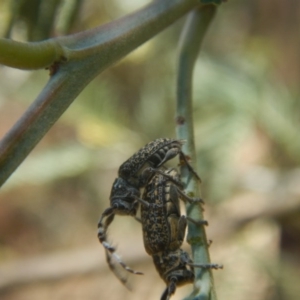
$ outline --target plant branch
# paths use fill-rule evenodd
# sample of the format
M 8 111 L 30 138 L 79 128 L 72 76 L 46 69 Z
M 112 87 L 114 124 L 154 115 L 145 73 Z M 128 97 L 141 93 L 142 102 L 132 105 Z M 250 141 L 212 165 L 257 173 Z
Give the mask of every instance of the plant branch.
M 41 93 L 19 120 L 0 142 L 0 187 L 26 157 L 35 146 L 64 112 L 82 90 L 95 76 L 161 31 L 192 9 L 199 5 L 199 0 L 159 0 L 153 2 L 136 12 L 117 20 L 94 29 L 65 37 L 50 40 L 40 43 L 32 43 L 37 55 L 41 54 L 42 66 L 52 60 L 44 59 L 48 55 L 42 54 L 44 46 L 49 52 L 49 57 L 57 58 L 56 51 L 58 45 L 62 46 L 58 52 L 59 56 L 61 50 L 67 61 L 62 61 Z
M 191 158 L 193 167 L 196 168 L 196 155 L 194 139 L 193 118 L 192 91 L 192 78 L 194 65 L 198 55 L 199 50 L 208 27 L 214 17 L 216 10 L 215 6 L 210 5 L 196 9 L 192 12 L 189 15 L 182 33 L 179 46 L 179 63 L 177 79 L 177 114 L 176 118 L 177 126 L 177 137 L 187 141 L 183 149 L 184 153 Z M 211 263 L 208 250 L 208 244 L 204 227 L 190 223 L 188 227 L 188 233 L 187 240 L 191 245 L 194 260 L 195 264 Z M 195 280 L 194 291 L 188 299 L 203 299 L 215 300 L 216 298 L 213 281 L 213 276 L 210 269 L 195 268 Z M 192 179 L 186 166 L 182 166 L 181 171 L 182 179 L 186 187 L 187 194 L 194 197 L 200 196 L 199 187 L 199 182 L 193 175 Z M 187 213 L 190 218 L 197 220 L 203 220 L 202 210 L 200 204 L 187 204 Z
M 187 12 L 198 5 L 210 3 L 219 4 L 222 0 L 157 0 L 137 11 L 110 23 L 79 33 L 63 37 L 54 38 L 44 41 L 27 43 L 14 41 L 10 39 L 0 38 L 0 64 L 16 68 L 29 70 L 49 67 L 52 64 L 60 61 L 62 56 L 66 59 L 75 59 L 86 58 L 87 55 L 98 54 L 109 48 L 108 53 L 113 57 L 119 50 L 120 43 L 126 52 L 126 45 L 132 50 L 146 41 L 175 21 Z M 123 53 L 120 57 L 124 56 Z M 110 51 L 116 49 L 116 51 Z
M 15 41 L 8 39 L 0 38 L 0 63 L 5 65 L 11 67 L 28 70 L 44 68 L 48 67 L 56 61 L 58 61 L 63 57 L 68 58 L 68 53 L 67 55 L 68 50 L 60 45 L 55 39 L 45 41 L 41 42 L 35 42 L 27 43 Z

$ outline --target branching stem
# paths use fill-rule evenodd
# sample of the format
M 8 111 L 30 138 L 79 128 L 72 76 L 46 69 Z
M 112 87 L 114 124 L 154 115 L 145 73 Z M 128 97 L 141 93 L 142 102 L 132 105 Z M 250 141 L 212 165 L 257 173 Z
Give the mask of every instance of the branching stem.
M 48 65 L 52 60 L 53 64 L 61 53 L 65 56 L 54 70 L 49 82 L 21 118 L 0 142 L 0 186 L 1 186 L 64 112 L 88 83 L 102 71 L 160 32 L 185 14 L 199 5 L 199 0 L 156 0 L 139 10 L 120 19 L 96 28 L 69 36 L 52 39 L 44 42 L 21 46 L 29 49 L 26 53 L 28 59 L 33 60 L 35 54 L 40 62 L 37 66 L 33 61 L 30 66 L 19 65 L 19 67 L 28 68 L 36 68 Z M 7 52 L 10 46 L 14 49 L 16 56 L 20 55 L 14 42 L 8 43 L 1 41 L 7 45 L 2 51 Z M 16 68 L 21 62 L 19 58 L 6 57 Z
M 193 118 L 192 91 L 192 78 L 194 65 L 198 55 L 199 50 L 208 27 L 214 16 L 216 9 L 213 5 L 201 7 L 191 12 L 189 15 L 182 33 L 179 46 L 179 62 L 177 80 L 177 114 L 176 118 L 177 128 L 177 138 L 187 140 L 183 147 L 183 152 L 191 158 L 191 163 L 194 169 L 196 169 L 196 157 L 194 137 Z M 210 263 L 207 240 L 204 226 L 198 226 L 190 222 L 188 223 L 188 235 L 187 239 L 191 246 L 195 264 L 206 264 Z M 195 272 L 196 278 L 193 293 L 186 299 L 209 300 L 216 300 L 216 295 L 213 282 L 213 277 L 211 269 L 195 268 Z M 200 197 L 199 182 L 194 176 L 191 176 L 187 167 L 183 166 L 181 168 L 182 181 L 185 185 L 186 193 L 193 197 Z M 186 203 L 187 215 L 194 220 L 203 220 L 203 216 L 201 206 L 197 203 Z

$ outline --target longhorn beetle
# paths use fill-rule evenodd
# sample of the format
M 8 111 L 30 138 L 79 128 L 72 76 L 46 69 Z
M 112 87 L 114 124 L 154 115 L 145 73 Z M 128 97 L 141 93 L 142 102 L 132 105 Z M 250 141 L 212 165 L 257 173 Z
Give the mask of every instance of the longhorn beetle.
M 197 225 L 207 225 L 207 221 L 203 220 L 199 221 L 183 216 L 180 212 L 179 199 L 193 203 L 202 203 L 201 199 L 188 197 L 182 190 L 182 186 L 176 169 L 167 169 L 160 173 L 154 175 L 146 186 L 142 197 L 145 202 L 141 206 L 141 217 L 145 250 L 152 258 L 155 266 L 162 279 L 166 282 L 167 286 L 160 300 L 168 300 L 175 291 L 177 287 L 194 281 L 194 267 L 209 268 L 220 268 L 221 266 L 214 264 L 204 264 L 198 265 L 194 264 L 187 252 L 180 248 L 184 240 L 187 221 L 193 222 Z
M 166 169 L 159 173 L 155 174 L 146 186 L 142 197 L 144 202 L 141 206 L 141 218 L 145 250 L 150 255 L 152 255 L 165 250 L 175 250 L 179 248 L 183 242 L 187 224 L 187 220 L 199 224 L 207 224 L 207 221 L 195 221 L 192 219 L 180 214 L 180 206 L 179 199 L 193 203 L 204 203 L 200 198 L 191 198 L 182 191 L 182 184 L 179 180 L 179 175 L 176 169 L 172 168 L 173 169 Z
M 164 163 L 178 155 L 179 155 L 180 161 L 184 161 L 188 167 L 197 179 L 200 180 L 200 178 L 189 164 L 184 154 L 181 149 L 184 142 L 181 140 L 166 138 L 160 138 L 148 143 L 121 165 L 118 171 L 118 178 L 116 178 L 113 184 L 110 196 L 110 207 L 103 212 L 98 223 L 98 238 L 104 247 L 106 252 L 106 258 L 109 266 L 119 279 L 125 284 L 126 280 L 122 278 L 114 271 L 114 267 L 112 264 L 112 255 L 123 268 L 127 271 L 136 274 L 142 274 L 131 269 L 121 261 L 120 257 L 115 252 L 115 248 L 108 243 L 106 231 L 113 220 L 115 215 L 127 215 L 132 216 L 139 220 L 136 216 L 137 211 L 140 203 L 144 203 L 143 199 L 140 198 L 140 189 L 146 185 L 146 184 L 155 173 L 159 173 L 161 172 L 158 168 L 162 166 Z

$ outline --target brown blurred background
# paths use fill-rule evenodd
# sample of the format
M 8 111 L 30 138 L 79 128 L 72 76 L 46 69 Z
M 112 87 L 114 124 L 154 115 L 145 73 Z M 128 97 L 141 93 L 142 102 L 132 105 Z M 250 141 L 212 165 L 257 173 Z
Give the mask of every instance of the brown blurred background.
M 224 264 L 225 270 L 214 272 L 219 299 L 294 300 L 299 298 L 300 264 L 300 85 L 300 2 L 279 0 L 232 0 L 221 6 L 207 35 L 195 69 L 194 84 L 194 114 L 199 173 L 202 179 L 202 195 L 205 200 L 205 218 L 210 222 L 206 232 L 213 243 L 210 248 L 212 261 Z M 110 230 L 110 237 L 124 260 L 134 269 L 144 272 L 145 276 L 129 276 L 133 292 L 127 291 L 108 269 L 102 248 L 97 240 L 96 229 L 99 216 L 109 203 L 109 193 L 119 165 L 144 144 L 158 137 L 174 137 L 176 54 L 177 44 L 184 18 L 100 75 L 90 84 L 8 181 L 0 192 L 0 300 L 113 299 L 159 299 L 165 286 L 152 266 L 151 258 L 144 252 L 140 225 L 130 218 L 117 217 Z M 149 2 L 144 0 L 79 1 L 1 0 L 0 5 L 0 35 L 18 40 L 38 40 L 91 28 L 124 15 Z M 47 82 L 48 72 L 44 70 L 31 72 L 17 70 L 0 66 L 0 137 L 4 135 L 22 114 Z M 173 299 L 181 299 L 191 291 L 191 285 L 178 289 Z

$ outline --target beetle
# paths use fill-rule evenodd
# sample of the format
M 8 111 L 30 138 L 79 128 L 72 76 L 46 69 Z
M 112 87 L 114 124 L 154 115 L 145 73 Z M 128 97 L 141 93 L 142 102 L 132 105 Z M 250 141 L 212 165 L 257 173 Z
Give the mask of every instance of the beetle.
M 183 186 L 180 180 L 178 171 L 173 168 L 169 169 L 166 169 L 159 173 L 155 174 L 146 186 L 142 197 L 144 202 L 141 206 L 141 218 L 145 250 L 150 256 L 164 250 L 175 250 L 179 248 L 183 242 L 188 220 L 197 224 L 207 224 L 207 221 L 195 221 L 192 219 L 180 214 L 180 205 L 179 200 L 187 201 L 191 203 L 204 203 L 200 198 L 191 198 L 182 191 Z
M 104 247 L 106 252 L 106 258 L 109 266 L 114 272 L 121 282 L 126 283 L 114 270 L 112 263 L 112 257 L 127 271 L 136 274 L 143 274 L 140 272 L 134 271 L 125 264 L 115 252 L 115 247 L 111 246 L 107 239 L 107 230 L 116 215 L 126 215 L 135 217 L 139 221 L 140 221 L 136 216 L 140 203 L 145 205 L 145 201 L 140 196 L 140 189 L 145 186 L 155 173 L 162 173 L 159 168 L 166 162 L 179 154 L 180 160 L 185 162 L 188 167 L 197 179 L 200 180 L 200 178 L 190 165 L 181 149 L 184 141 L 175 139 L 165 138 L 159 138 L 148 143 L 133 155 L 121 165 L 118 171 L 118 175 L 113 184 L 110 196 L 110 207 L 104 210 L 98 222 L 98 238 L 100 242 Z
M 151 255 L 155 266 L 161 278 L 166 282 L 167 286 L 161 298 L 163 300 L 169 299 L 171 295 L 175 292 L 176 287 L 193 282 L 195 277 L 194 272 L 194 267 L 211 268 L 220 268 L 215 264 L 207 264 L 195 265 L 187 252 L 180 248 L 184 240 L 187 221 L 192 222 L 200 226 L 207 225 L 207 221 L 203 220 L 197 221 L 180 214 L 179 200 L 187 201 L 191 203 L 204 203 L 200 198 L 191 198 L 183 192 L 183 187 L 176 169 L 165 169 L 154 175 L 149 181 L 145 188 L 142 198 L 144 202 L 141 206 L 141 219 L 143 232 L 144 246 L 147 253 Z

